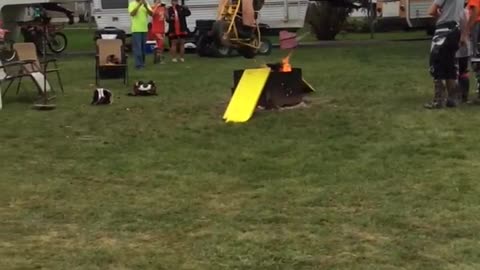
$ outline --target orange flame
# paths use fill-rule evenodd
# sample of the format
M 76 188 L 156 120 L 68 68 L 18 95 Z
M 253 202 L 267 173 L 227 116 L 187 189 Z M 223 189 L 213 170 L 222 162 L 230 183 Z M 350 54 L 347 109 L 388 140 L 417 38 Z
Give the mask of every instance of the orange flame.
M 282 59 L 282 65 L 281 72 L 291 72 L 292 70 L 292 66 L 290 64 L 290 59 L 291 53 L 289 53 L 289 55 Z

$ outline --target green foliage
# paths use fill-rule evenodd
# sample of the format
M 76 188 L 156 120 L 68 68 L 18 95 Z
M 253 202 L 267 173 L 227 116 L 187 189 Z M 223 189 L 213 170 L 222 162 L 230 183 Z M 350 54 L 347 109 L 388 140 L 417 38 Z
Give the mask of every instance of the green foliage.
M 342 25 L 342 30 L 352 33 L 365 33 L 370 31 L 369 23 L 368 19 L 362 18 L 350 18 Z

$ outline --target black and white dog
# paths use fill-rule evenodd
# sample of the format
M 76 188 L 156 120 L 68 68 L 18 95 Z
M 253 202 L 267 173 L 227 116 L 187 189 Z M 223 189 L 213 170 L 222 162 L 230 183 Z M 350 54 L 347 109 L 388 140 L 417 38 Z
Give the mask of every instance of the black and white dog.
M 146 82 L 146 83 L 142 81 L 138 81 L 134 84 L 133 89 L 133 93 L 128 94 L 131 96 L 148 96 L 157 95 L 157 89 L 155 83 L 152 81 Z
M 112 103 L 113 101 L 113 95 L 111 91 L 104 88 L 97 88 L 94 92 L 93 99 L 91 103 L 93 105 L 107 105 Z

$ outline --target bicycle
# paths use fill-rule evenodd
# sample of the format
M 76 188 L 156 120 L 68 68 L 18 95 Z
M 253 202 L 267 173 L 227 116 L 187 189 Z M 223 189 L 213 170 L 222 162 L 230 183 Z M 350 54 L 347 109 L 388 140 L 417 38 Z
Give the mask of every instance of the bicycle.
M 16 53 L 14 49 L 13 48 L 14 41 L 8 38 L 10 31 L 1 27 L 3 27 L 3 21 L 0 21 L 0 60 L 3 62 L 7 62 L 12 61 L 16 57 Z

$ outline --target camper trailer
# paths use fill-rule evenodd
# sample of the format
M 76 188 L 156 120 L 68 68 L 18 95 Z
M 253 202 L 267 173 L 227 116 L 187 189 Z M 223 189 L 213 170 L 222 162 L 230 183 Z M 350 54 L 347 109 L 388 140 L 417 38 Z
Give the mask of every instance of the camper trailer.
M 268 0 L 260 12 L 259 21 L 270 29 L 299 29 L 303 27 L 308 5 L 308 0 Z M 113 26 L 122 30 L 129 34 L 130 32 L 130 18 L 127 9 L 130 0 L 93 0 L 92 13 L 99 29 Z M 192 33 L 195 30 L 197 20 L 212 20 L 216 19 L 219 0 L 183 0 L 182 2 L 191 9 L 192 15 L 187 18 L 188 27 Z M 164 0 L 165 4 L 169 5 L 169 0 Z M 149 0 L 150 4 L 153 1 Z
M 377 5 L 377 13 L 380 20 L 384 21 L 388 21 L 397 22 L 402 25 L 406 28 L 425 28 L 427 29 L 432 26 L 432 20 L 430 15 L 428 15 L 428 10 L 432 2 L 431 0 L 378 0 Z

